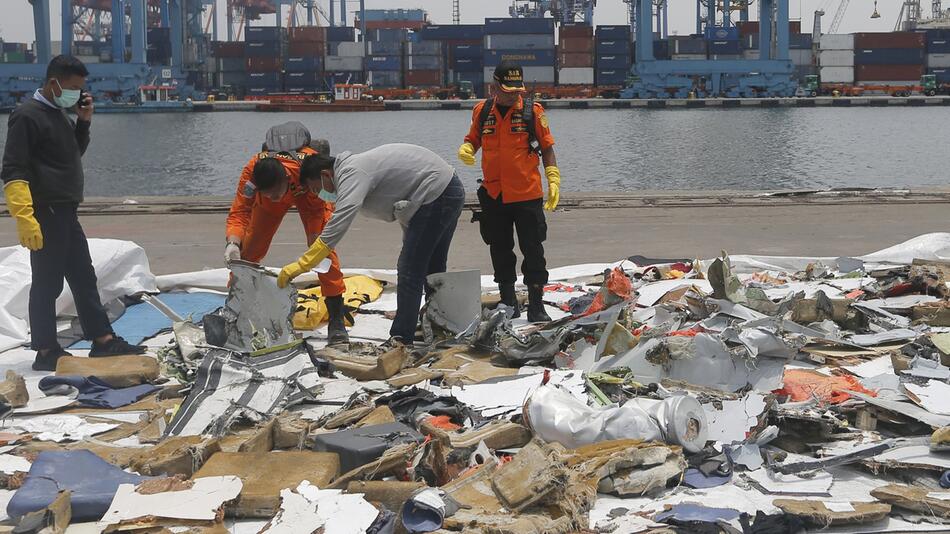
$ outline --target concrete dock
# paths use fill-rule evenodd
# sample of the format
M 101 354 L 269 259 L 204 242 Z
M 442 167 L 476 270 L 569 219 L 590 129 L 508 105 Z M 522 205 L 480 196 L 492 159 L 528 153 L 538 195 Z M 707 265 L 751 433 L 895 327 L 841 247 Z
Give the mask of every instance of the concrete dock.
M 712 257 L 724 250 L 730 253 L 823 256 L 859 255 L 878 250 L 928 232 L 949 231 L 950 189 L 914 191 L 762 192 L 654 192 L 626 195 L 563 193 L 561 207 L 548 217 L 547 259 L 550 267 L 590 262 L 609 262 L 635 255 L 660 258 Z M 146 248 L 153 272 L 163 274 L 220 267 L 223 263 L 225 218 L 231 199 L 218 197 L 144 197 L 133 199 L 89 198 L 82 208 L 82 220 L 87 236 L 131 240 Z M 400 226 L 358 217 L 338 250 L 345 266 L 373 268 L 393 268 L 401 246 Z M 470 218 L 476 204 L 472 198 L 461 217 L 450 256 L 450 269 L 475 268 L 491 273 L 488 251 Z M 297 258 L 305 248 L 303 230 L 296 213 L 288 213 L 265 262 L 278 267 Z M 7 246 L 17 243 L 15 224 L 4 213 L 0 220 L 0 245 Z

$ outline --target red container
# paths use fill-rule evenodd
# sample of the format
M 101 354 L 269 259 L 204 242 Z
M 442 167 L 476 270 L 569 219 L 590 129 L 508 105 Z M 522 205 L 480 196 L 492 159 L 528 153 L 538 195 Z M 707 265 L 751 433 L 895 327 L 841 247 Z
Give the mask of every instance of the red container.
M 213 45 L 213 55 L 217 58 L 240 58 L 244 57 L 245 49 L 245 43 L 238 41 L 234 42 L 220 41 L 216 41 Z
M 442 70 L 408 70 L 405 75 L 405 82 L 406 86 L 429 86 L 442 87 Z
M 326 27 L 310 26 L 301 26 L 299 27 L 293 27 L 289 28 L 289 40 L 292 42 L 326 42 Z
M 924 67 L 919 65 L 856 65 L 854 76 L 856 82 L 879 81 L 902 81 L 913 80 L 918 83 L 920 78 L 924 73 Z
M 925 34 L 913 32 L 889 32 L 885 33 L 855 33 L 855 49 L 890 48 L 924 48 L 925 44 Z
M 562 24 L 559 29 L 559 35 L 562 39 L 567 38 L 572 38 L 585 37 L 589 39 L 593 38 L 594 32 L 592 26 L 584 24 Z
M 592 53 L 561 53 L 559 56 L 559 66 L 562 68 L 569 68 L 592 67 L 594 66 L 594 59 Z
M 563 53 L 592 53 L 594 49 L 594 40 L 590 37 L 561 37 L 559 44 L 559 51 Z
M 274 57 L 252 57 L 246 59 L 247 65 L 247 72 L 279 72 L 281 69 L 281 62 L 280 58 Z
M 289 56 L 298 57 L 321 57 L 325 55 L 325 43 L 321 42 L 299 41 L 291 41 L 288 45 L 288 50 Z
M 759 21 L 737 21 L 735 24 L 739 32 L 741 37 L 746 37 L 746 36 L 759 33 Z M 801 21 L 789 21 L 789 34 L 801 34 Z

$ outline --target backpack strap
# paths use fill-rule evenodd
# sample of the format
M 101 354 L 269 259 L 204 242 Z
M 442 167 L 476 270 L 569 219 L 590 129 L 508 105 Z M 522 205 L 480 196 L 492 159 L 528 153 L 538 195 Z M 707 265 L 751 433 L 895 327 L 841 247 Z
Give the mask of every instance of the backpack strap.
M 523 106 L 522 117 L 526 127 L 528 135 L 529 150 L 540 155 L 541 149 L 537 136 L 535 121 L 534 104 L 533 98 L 523 98 Z
M 489 98 L 485 100 L 485 101 L 478 118 L 478 132 L 479 138 L 481 137 L 484 125 L 487 119 L 491 112 L 494 105 L 494 98 Z

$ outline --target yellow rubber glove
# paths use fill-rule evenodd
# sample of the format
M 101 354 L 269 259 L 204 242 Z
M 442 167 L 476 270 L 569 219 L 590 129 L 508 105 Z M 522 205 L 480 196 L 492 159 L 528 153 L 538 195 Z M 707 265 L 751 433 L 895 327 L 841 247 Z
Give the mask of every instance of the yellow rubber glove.
M 281 271 L 278 277 L 277 284 L 279 288 L 285 288 L 292 280 L 308 270 L 312 269 L 319 263 L 329 256 L 332 251 L 331 248 L 318 238 L 303 256 L 296 262 L 286 265 Z
M 548 196 L 543 208 L 548 211 L 554 211 L 559 202 L 559 187 L 561 179 L 560 172 L 557 166 L 545 166 L 545 172 L 548 182 Z
M 474 165 L 476 161 L 475 156 L 475 151 L 474 147 L 471 143 L 465 142 L 460 147 L 458 151 L 458 156 L 459 160 L 465 164 L 470 166 Z
M 6 184 L 4 188 L 9 212 L 16 220 L 20 244 L 30 250 L 34 252 L 43 248 L 43 237 L 41 229 L 34 215 L 33 202 L 28 182 L 21 180 L 15 180 Z

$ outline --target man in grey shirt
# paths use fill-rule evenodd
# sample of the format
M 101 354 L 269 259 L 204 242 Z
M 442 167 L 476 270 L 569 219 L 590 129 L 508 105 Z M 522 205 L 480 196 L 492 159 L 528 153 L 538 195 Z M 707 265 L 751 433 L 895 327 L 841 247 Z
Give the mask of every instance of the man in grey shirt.
M 314 244 L 299 260 L 284 267 L 278 279 L 278 285 L 283 288 L 294 278 L 314 267 L 335 249 L 359 212 L 368 217 L 389 222 L 398 221 L 403 228 L 403 244 L 397 265 L 397 312 L 390 333 L 395 340 L 405 344 L 413 343 L 426 276 L 446 270 L 448 251 L 464 202 L 464 189 L 452 166 L 432 151 L 419 146 L 408 144 L 387 144 L 359 154 L 344 152 L 334 158 L 323 154 L 308 156 L 302 164 L 300 180 L 326 202 L 336 203 L 333 215 Z

